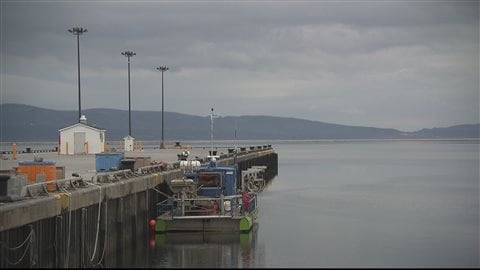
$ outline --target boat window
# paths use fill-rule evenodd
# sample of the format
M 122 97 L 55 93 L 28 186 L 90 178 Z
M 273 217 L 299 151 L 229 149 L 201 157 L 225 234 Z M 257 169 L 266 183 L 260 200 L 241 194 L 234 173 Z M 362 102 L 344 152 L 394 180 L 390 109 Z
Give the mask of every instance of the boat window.
M 197 174 L 198 180 L 198 186 L 203 185 L 203 187 L 220 187 L 221 185 L 221 174 L 219 173 L 209 173 L 201 172 Z

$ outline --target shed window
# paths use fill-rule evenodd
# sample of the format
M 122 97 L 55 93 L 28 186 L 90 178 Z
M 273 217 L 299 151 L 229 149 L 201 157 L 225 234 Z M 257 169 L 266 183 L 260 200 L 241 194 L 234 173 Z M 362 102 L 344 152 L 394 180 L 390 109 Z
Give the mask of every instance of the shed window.
M 100 140 L 103 144 L 104 140 L 104 135 L 101 131 L 101 133 L 99 133 L 100 136 Z

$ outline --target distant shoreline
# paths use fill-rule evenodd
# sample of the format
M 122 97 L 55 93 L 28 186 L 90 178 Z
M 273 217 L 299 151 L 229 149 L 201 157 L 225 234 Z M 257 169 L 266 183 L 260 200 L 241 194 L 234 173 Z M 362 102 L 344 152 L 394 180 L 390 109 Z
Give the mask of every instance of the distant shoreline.
M 271 145 L 275 148 L 276 145 L 296 144 L 298 145 L 313 144 L 317 143 L 326 145 L 327 144 L 370 143 L 390 143 L 413 142 L 421 142 L 430 143 L 439 142 L 466 143 L 480 145 L 480 138 L 412 138 L 410 139 L 326 139 L 304 140 L 219 140 L 215 140 L 213 145 L 214 149 L 223 148 L 247 147 Z M 58 148 L 57 141 L 24 141 L 20 142 L 0 142 L 0 153 L 12 151 L 12 144 L 16 143 L 16 151 L 25 152 L 30 148 L 30 151 L 52 152 L 56 152 Z M 198 148 L 208 149 L 212 146 L 210 140 L 182 141 L 167 141 L 165 142 L 166 148 L 173 148 L 177 142 L 182 146 L 193 148 Z M 160 140 L 136 140 L 141 143 L 143 150 L 151 150 L 160 149 Z M 107 141 L 112 149 L 123 149 L 123 141 L 116 140 L 114 141 Z
M 285 139 L 263 139 L 241 140 L 214 140 L 214 144 L 229 143 L 236 144 L 257 142 L 266 143 L 284 143 L 307 142 L 352 142 L 389 141 L 480 141 L 480 138 L 454 138 L 446 137 L 444 138 L 414 138 L 370 139 L 291 139 L 293 140 Z M 19 144 L 35 144 L 39 145 L 43 144 L 50 145 L 56 145 L 58 141 L 7 141 L 3 142 L 0 142 L 0 145 L 10 145 L 14 143 Z M 210 140 L 167 140 L 166 143 L 169 144 L 175 144 L 175 142 L 179 142 L 183 145 L 184 144 L 193 143 L 195 144 L 210 143 Z M 160 144 L 160 140 L 135 140 L 150 144 Z M 107 140 L 108 143 L 113 144 L 119 144 L 123 142 L 122 140 Z

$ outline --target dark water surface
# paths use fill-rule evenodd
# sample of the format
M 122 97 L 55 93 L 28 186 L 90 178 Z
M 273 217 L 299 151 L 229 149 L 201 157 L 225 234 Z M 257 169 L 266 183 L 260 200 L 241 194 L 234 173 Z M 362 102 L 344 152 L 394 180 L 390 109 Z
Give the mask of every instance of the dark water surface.
M 259 197 L 260 212 L 257 227 L 249 234 L 205 234 L 201 233 L 157 235 L 154 248 L 145 248 L 143 252 L 137 252 L 134 265 L 121 265 L 125 267 L 200 267 L 205 268 L 236 267 L 479 267 L 479 142 L 447 141 L 351 141 L 347 142 L 312 142 L 280 143 L 272 145 L 279 155 L 279 174 Z M 148 246 L 148 239 L 142 239 L 141 245 Z

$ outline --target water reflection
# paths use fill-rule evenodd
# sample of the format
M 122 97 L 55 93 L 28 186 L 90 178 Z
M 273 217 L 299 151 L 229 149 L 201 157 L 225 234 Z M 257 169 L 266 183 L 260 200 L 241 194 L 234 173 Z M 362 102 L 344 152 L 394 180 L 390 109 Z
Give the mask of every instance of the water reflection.
M 252 229 L 249 233 L 215 232 L 188 232 L 157 234 L 153 233 L 150 236 L 150 254 L 149 267 L 170 267 L 191 268 L 195 267 L 204 268 L 241 268 L 256 267 L 259 263 L 258 253 L 255 252 L 257 245 L 258 224 L 254 224 Z
M 238 267 L 273 268 L 388 267 L 479 267 L 479 170 L 479 144 L 441 143 L 434 142 L 356 143 L 342 143 L 319 143 L 282 145 L 278 147 L 279 157 L 279 176 L 259 196 L 260 215 L 257 221 L 261 227 L 256 226 L 252 232 L 243 236 L 238 233 L 222 234 L 205 233 L 153 235 L 153 239 L 149 239 L 148 229 L 131 243 L 115 242 L 122 253 L 105 253 L 105 267 L 136 268 L 140 267 L 159 268 L 173 267 L 217 268 Z M 114 243 L 107 247 L 118 247 Z M 121 231 L 116 238 L 121 239 Z

